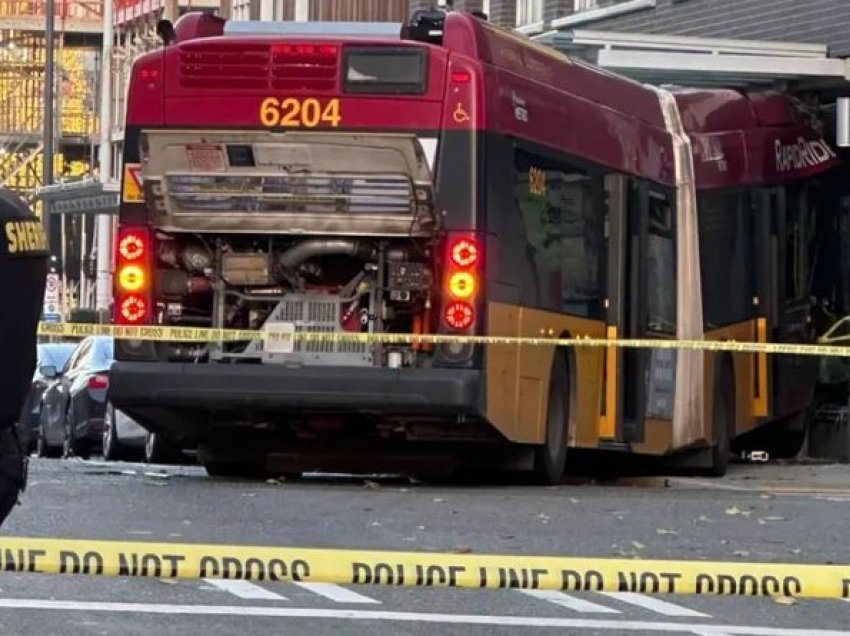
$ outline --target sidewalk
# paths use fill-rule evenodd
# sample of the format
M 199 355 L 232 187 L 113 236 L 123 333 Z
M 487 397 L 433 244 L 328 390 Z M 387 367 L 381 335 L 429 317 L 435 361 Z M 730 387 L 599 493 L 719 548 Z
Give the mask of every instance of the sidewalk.
M 850 464 L 818 462 L 812 460 L 795 463 L 773 462 L 764 464 L 754 463 L 733 464 L 723 479 L 709 479 L 682 477 L 667 477 L 667 485 L 671 488 L 702 488 L 772 493 L 777 494 L 812 494 L 835 495 L 850 498 Z

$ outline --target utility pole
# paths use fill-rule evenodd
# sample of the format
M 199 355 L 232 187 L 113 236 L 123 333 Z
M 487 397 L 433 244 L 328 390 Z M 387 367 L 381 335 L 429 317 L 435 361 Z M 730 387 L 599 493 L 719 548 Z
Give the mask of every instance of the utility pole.
M 103 0 L 103 32 L 100 99 L 100 143 L 98 160 L 100 180 L 103 188 L 112 181 L 111 107 L 112 103 L 112 56 L 113 34 L 113 0 Z M 103 314 L 108 310 L 112 287 L 111 273 L 112 267 L 112 251 L 113 219 L 111 214 L 101 214 L 97 216 L 96 309 Z
M 46 47 L 45 56 L 43 119 L 43 157 L 42 188 L 53 184 L 54 146 L 54 38 L 55 16 L 55 0 L 47 0 L 46 7 L 45 42 Z M 52 233 L 52 220 L 50 214 L 50 203 L 49 199 L 42 199 L 42 219 L 50 250 L 54 254 L 54 243 Z

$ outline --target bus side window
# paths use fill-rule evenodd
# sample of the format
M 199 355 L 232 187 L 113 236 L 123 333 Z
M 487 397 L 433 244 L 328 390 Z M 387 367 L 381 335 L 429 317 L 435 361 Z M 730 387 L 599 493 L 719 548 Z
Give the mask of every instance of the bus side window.
M 647 282 L 646 294 L 647 320 L 646 329 L 652 332 L 675 335 L 676 325 L 676 263 L 675 232 L 673 210 L 667 195 L 650 190 L 648 205 L 647 234 Z
M 604 247 L 604 233 L 602 207 L 604 193 L 601 178 L 567 163 L 517 149 L 515 157 L 515 195 L 525 232 L 526 254 L 534 271 L 532 284 L 538 289 L 535 299 L 539 308 L 585 317 L 601 319 L 603 310 L 602 299 L 605 282 L 601 265 Z

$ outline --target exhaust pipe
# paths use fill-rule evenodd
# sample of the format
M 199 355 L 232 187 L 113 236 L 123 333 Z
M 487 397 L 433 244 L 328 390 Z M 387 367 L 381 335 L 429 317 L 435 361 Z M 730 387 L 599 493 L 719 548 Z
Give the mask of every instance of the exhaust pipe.
M 278 265 L 286 269 L 293 269 L 305 261 L 316 256 L 333 255 L 345 255 L 365 260 L 376 258 L 376 250 L 371 246 L 360 241 L 344 240 L 327 240 L 315 239 L 301 242 L 281 254 L 278 258 Z

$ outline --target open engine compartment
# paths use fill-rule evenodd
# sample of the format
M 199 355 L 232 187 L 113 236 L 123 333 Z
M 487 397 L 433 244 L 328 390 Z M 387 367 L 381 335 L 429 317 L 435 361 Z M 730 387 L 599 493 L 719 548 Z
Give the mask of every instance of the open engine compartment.
M 433 240 L 413 239 L 326 238 L 256 235 L 157 234 L 158 324 L 256 330 L 271 329 L 287 332 L 421 333 L 429 330 L 434 299 Z M 379 344 L 296 340 L 271 344 L 258 340 L 212 343 L 189 353 L 189 357 L 212 362 L 254 362 L 323 365 L 417 366 L 417 350 L 409 346 L 390 347 Z

